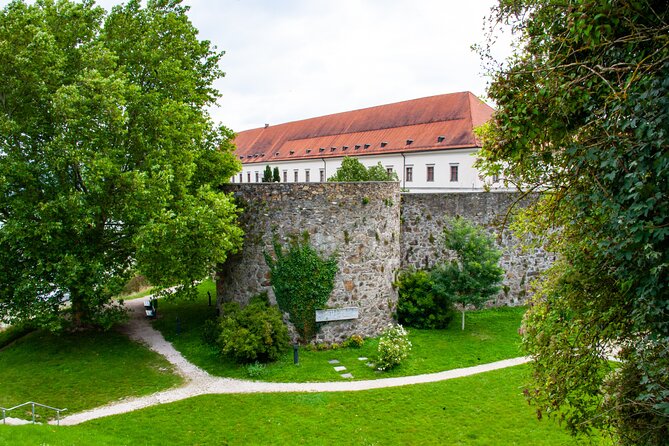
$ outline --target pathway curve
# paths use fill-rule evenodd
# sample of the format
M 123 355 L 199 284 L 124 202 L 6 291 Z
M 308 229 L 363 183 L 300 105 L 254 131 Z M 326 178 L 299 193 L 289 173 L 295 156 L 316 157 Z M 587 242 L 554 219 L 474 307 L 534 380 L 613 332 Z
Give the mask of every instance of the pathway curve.
M 145 344 L 151 349 L 164 356 L 186 381 L 182 386 L 141 397 L 133 397 L 110 403 L 110 404 L 64 417 L 60 421 L 60 425 L 72 425 L 107 416 L 125 413 L 155 405 L 173 402 L 204 394 L 260 393 L 295 392 L 345 392 L 366 390 L 442 381 L 518 365 L 529 362 L 530 357 L 520 357 L 469 367 L 428 374 L 371 380 L 355 381 L 305 383 L 281 383 L 250 381 L 229 378 L 215 377 L 186 360 L 144 317 L 143 298 L 125 302 L 131 312 L 131 320 L 122 330 L 131 338 Z

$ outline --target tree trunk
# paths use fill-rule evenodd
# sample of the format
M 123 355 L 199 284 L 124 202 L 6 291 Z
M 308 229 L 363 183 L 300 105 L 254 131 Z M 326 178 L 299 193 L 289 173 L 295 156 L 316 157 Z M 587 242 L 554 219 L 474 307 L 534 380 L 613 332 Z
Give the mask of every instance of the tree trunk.
M 461 329 L 464 330 L 465 328 L 465 310 L 463 305 L 462 314 L 462 320 Z

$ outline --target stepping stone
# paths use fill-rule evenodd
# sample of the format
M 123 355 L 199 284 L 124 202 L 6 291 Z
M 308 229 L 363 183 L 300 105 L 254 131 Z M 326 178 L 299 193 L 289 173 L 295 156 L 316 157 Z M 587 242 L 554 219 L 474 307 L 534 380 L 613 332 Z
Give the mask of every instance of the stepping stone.
M 331 364 L 339 364 L 340 362 L 339 360 L 333 359 L 334 360 L 329 360 L 328 363 Z
M 337 366 L 333 368 L 338 372 L 346 370 L 346 367 L 344 366 Z
M 369 359 L 366 357 L 358 357 L 357 359 L 360 361 L 365 361 Z
M 343 378 L 345 378 L 349 379 L 353 378 L 353 375 L 350 373 L 345 373 L 347 374 L 343 374 L 339 375 Z

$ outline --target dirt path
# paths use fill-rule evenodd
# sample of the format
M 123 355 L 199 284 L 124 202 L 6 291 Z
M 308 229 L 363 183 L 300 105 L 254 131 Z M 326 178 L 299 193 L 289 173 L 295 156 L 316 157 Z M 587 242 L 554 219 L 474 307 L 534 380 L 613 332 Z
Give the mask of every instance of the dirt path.
M 130 338 L 145 344 L 151 349 L 164 356 L 186 381 L 182 386 L 141 397 L 134 397 L 114 402 L 104 406 L 66 416 L 60 420 L 60 425 L 73 425 L 99 418 L 128 412 L 160 404 L 169 403 L 205 394 L 256 393 L 289 392 L 349 392 L 435 382 L 473 375 L 480 373 L 519 365 L 530 361 L 528 357 L 514 358 L 476 366 L 428 374 L 372 380 L 310 383 L 278 383 L 250 381 L 227 378 L 215 377 L 186 360 L 144 317 L 143 298 L 125 302 L 131 312 L 131 321 L 122 329 Z

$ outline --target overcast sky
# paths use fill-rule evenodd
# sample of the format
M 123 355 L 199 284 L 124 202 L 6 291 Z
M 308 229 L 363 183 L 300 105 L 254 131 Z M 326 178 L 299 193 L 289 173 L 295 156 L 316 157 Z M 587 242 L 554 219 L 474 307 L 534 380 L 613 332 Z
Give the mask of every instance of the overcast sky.
M 213 118 L 236 131 L 328 114 L 450 92 L 469 91 L 482 98 L 485 94 L 486 81 L 478 55 L 471 51 L 470 45 L 484 42 L 484 19 L 495 0 L 184 0 L 191 9 L 189 15 L 202 37 L 226 52 L 221 65 L 227 76 L 216 84 L 222 95 L 217 108 L 210 110 Z M 508 43 L 501 42 L 497 53 L 501 59 L 509 53 Z M 97 2 L 106 8 L 123 1 L 103 0 Z M 9 2 L 0 0 L 2 7 Z

